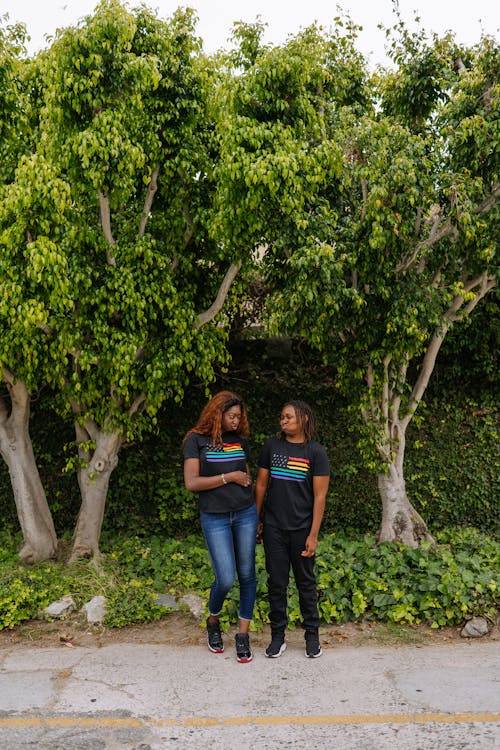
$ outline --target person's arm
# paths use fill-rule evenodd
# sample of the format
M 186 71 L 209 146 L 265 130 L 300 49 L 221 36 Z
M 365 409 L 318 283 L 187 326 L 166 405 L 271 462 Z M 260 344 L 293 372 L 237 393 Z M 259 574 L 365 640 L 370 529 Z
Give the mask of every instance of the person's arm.
M 241 471 L 234 471 L 227 474 L 223 473 L 213 476 L 200 476 L 200 462 L 198 458 L 186 458 L 184 462 L 184 481 L 186 489 L 191 492 L 197 492 L 214 489 L 230 483 L 235 483 L 245 487 L 251 485 L 251 478 L 249 473 Z
M 257 510 L 259 517 L 260 518 L 265 497 L 267 490 L 270 472 L 267 468 L 259 467 L 256 481 L 255 486 L 255 495 Z
M 270 474 L 269 470 L 261 467 L 259 467 L 255 487 L 255 495 L 258 518 L 257 539 L 260 543 L 263 525 L 261 518 L 263 505 L 267 490 Z
M 305 548 L 300 555 L 307 557 L 312 557 L 315 553 L 318 542 L 318 537 L 325 509 L 326 499 L 329 483 L 329 476 L 313 476 L 313 491 L 314 495 L 313 506 L 313 518 L 310 531 L 305 543 Z

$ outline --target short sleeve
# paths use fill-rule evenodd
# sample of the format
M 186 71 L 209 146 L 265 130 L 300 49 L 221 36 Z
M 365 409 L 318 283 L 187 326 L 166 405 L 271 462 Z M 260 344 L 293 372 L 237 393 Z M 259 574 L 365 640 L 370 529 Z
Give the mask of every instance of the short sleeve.
M 330 476 L 330 467 L 328 458 L 325 450 L 322 445 L 316 442 L 314 456 L 313 476 Z
M 248 443 L 245 438 L 241 438 L 241 443 L 243 450 L 245 454 L 246 460 L 246 461 L 249 465 L 251 461 L 251 455 Z
M 191 433 L 186 440 L 183 447 L 183 454 L 185 459 L 189 458 L 193 458 L 200 459 L 200 446 L 197 433 Z
M 261 450 L 259 455 L 258 466 L 260 468 L 270 469 L 271 465 L 271 442 L 268 438 L 264 444 Z

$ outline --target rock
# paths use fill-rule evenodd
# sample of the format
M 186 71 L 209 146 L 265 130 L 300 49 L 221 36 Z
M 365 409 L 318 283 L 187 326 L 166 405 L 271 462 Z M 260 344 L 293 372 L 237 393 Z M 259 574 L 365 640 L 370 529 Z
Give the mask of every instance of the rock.
M 195 618 L 202 619 L 204 614 L 204 608 L 205 604 L 204 600 L 200 597 L 194 594 L 187 594 L 182 596 L 180 600 L 182 602 L 187 606 Z
M 106 600 L 103 595 L 93 597 L 90 601 L 83 605 L 82 610 L 85 614 L 89 623 L 97 624 L 101 624 L 106 614 Z
M 156 598 L 157 603 L 161 606 L 169 609 L 178 610 L 179 608 L 175 598 L 169 594 L 158 594 Z
M 487 621 L 481 617 L 475 617 L 468 621 L 465 625 L 461 632 L 461 637 L 481 637 L 489 633 Z
M 72 596 L 68 595 L 55 602 L 52 603 L 43 610 L 43 614 L 55 618 L 61 618 L 70 613 L 76 608 L 76 604 Z

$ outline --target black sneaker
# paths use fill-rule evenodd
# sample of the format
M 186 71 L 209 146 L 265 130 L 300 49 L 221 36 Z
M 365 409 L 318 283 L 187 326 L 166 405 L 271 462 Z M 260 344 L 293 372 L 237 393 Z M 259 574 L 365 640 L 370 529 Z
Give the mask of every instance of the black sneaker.
M 211 623 L 207 617 L 206 625 L 208 646 L 209 650 L 215 653 L 221 653 L 224 651 L 224 647 L 221 633 L 219 621 L 212 622 Z
M 306 657 L 313 658 L 317 658 L 322 655 L 322 651 L 319 640 L 319 636 L 317 631 L 306 631 L 305 635 L 306 645 L 306 649 L 305 653 Z
M 284 635 L 280 633 L 281 634 L 273 634 L 271 642 L 266 649 L 265 653 L 266 657 L 271 658 L 276 658 L 280 657 L 282 653 L 286 650 L 286 645 Z
M 249 639 L 249 635 L 246 633 L 238 633 L 235 635 L 236 657 L 237 661 L 241 663 L 245 663 L 249 662 L 253 660 L 253 654 L 250 647 Z

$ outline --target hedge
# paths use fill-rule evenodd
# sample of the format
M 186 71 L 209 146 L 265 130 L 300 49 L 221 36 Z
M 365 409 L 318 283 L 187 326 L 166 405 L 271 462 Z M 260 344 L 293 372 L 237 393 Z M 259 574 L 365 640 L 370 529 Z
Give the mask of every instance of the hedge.
M 455 378 L 447 378 L 447 368 L 440 368 L 431 382 L 427 396 L 408 432 L 405 471 L 408 493 L 412 502 L 434 531 L 449 525 L 466 525 L 494 533 L 499 531 L 499 433 L 494 384 L 487 380 L 471 397 L 470 383 L 463 389 Z M 302 398 L 312 404 L 318 416 L 320 439 L 328 450 L 333 470 L 323 531 L 352 530 L 360 533 L 375 532 L 380 521 L 380 504 L 375 477 L 363 467 L 356 446 L 357 437 L 348 421 L 346 404 L 337 391 L 332 376 L 306 347 L 296 342 L 270 341 L 241 341 L 234 347 L 231 370 L 221 374 L 211 390 L 226 388 L 238 391 L 247 402 L 252 433 L 250 440 L 254 470 L 260 446 L 265 437 L 277 431 L 277 417 L 284 398 Z M 160 415 L 158 429 L 141 443 L 122 449 L 119 463 L 111 479 L 103 532 L 125 532 L 145 530 L 176 537 L 199 530 L 196 499 L 183 488 L 181 438 L 195 420 L 206 399 L 205 387 L 196 385 L 189 389 L 181 406 L 168 406 Z M 51 408 L 51 395 L 46 393 L 33 403 L 31 429 L 35 451 L 58 533 L 62 535 L 72 530 L 79 509 L 79 493 L 75 474 L 63 471 L 73 448 L 74 434 L 71 422 L 62 420 Z M 15 530 L 18 526 L 7 470 L 4 464 L 0 464 L 0 511 L 5 527 Z

